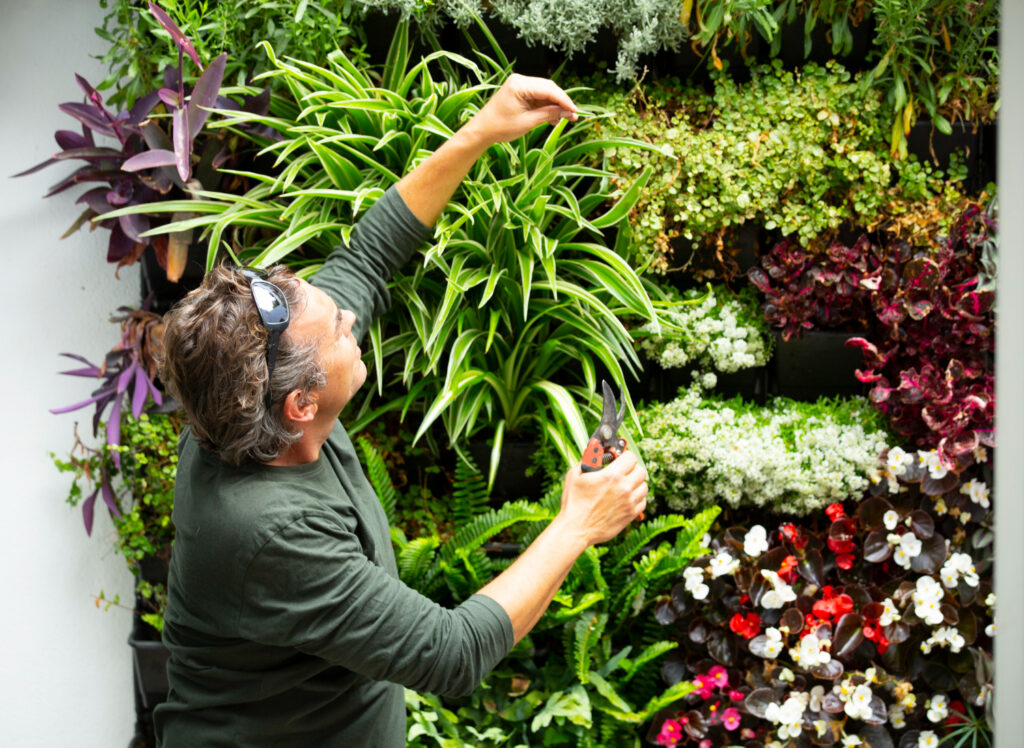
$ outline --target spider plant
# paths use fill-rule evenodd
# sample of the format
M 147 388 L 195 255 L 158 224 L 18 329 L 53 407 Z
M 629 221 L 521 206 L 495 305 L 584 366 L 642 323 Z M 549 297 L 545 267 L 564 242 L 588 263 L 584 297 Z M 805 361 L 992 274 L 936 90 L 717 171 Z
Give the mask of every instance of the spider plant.
M 493 436 L 491 483 L 506 434 L 551 440 L 567 460 L 577 459 L 589 436 L 583 414 L 595 425 L 601 408 L 595 393 L 598 377 L 609 376 L 622 393 L 635 424 L 635 412 L 626 387 L 627 373 L 636 376 L 642 367 L 632 345 L 637 328 L 648 322 L 658 328 L 669 302 L 625 260 L 625 249 L 608 240 L 636 202 L 650 175 L 645 169 L 626 190 L 614 187 L 609 172 L 600 167 L 602 154 L 609 148 L 655 148 L 647 143 L 598 136 L 593 123 L 606 114 L 591 110 L 576 123 L 536 129 L 514 143 L 493 145 L 477 162 L 436 227 L 431 245 L 392 280 L 393 311 L 369 327 L 375 384 L 345 417 L 353 434 L 387 411 L 421 414 L 417 440 L 441 423 L 453 447 L 468 437 Z M 193 212 L 197 217 L 156 229 L 153 233 L 201 227 L 209 242 L 208 266 L 225 250 L 251 265 L 285 262 L 306 278 L 316 272 L 335 245 L 346 241 L 355 221 L 393 183 L 431 153 L 480 108 L 510 70 L 499 50 L 498 61 L 478 52 L 479 62 L 439 49 L 417 60 L 411 57 L 407 25 L 399 25 L 380 78 L 336 52 L 324 67 L 293 59 L 278 59 L 266 43 L 272 68 L 260 78 L 275 78 L 287 95 L 273 98 L 269 116 L 230 111 L 207 126 L 231 129 L 251 139 L 253 123 L 277 130 L 278 139 L 264 141 L 264 154 L 276 158 L 276 175 L 243 174 L 258 184 L 242 196 L 197 189 L 190 200 L 161 205 L 160 210 Z

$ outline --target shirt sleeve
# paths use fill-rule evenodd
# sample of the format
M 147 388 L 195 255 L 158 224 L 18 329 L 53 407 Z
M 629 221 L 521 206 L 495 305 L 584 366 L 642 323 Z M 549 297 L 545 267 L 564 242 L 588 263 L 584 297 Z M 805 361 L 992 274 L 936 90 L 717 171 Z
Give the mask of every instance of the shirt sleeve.
M 311 283 L 328 293 L 341 308 L 353 310 L 357 317 L 353 333 L 357 340 L 361 341 L 372 321 L 389 309 L 390 297 L 387 285 L 394 272 L 408 261 L 417 248 L 423 245 L 431 233 L 431 229 L 420 221 L 409 209 L 396 188 L 392 185 L 357 223 L 352 232 L 349 246 L 340 245 L 330 254 L 323 267 L 313 276 Z
M 391 681 L 416 690 L 452 696 L 468 695 L 511 648 L 514 642 L 511 621 L 502 607 L 486 596 L 475 595 L 455 609 L 444 608 L 397 580 L 365 557 L 357 537 L 328 516 L 303 516 L 276 533 L 253 559 L 245 576 L 238 632 L 244 637 L 269 646 L 292 647 L 376 680 Z

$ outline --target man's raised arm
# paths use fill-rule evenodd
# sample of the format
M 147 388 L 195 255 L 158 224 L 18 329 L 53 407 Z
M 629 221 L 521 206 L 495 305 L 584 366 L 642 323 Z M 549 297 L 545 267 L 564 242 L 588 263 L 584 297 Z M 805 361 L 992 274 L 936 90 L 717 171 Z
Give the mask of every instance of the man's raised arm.
M 514 140 L 540 124 L 547 123 L 555 124 L 562 118 L 577 120 L 577 109 L 567 94 L 555 83 L 547 79 L 512 74 L 479 112 L 435 152 L 398 182 L 397 190 L 413 214 L 423 223 L 429 226 L 435 222 L 470 169 L 487 148 L 496 143 Z

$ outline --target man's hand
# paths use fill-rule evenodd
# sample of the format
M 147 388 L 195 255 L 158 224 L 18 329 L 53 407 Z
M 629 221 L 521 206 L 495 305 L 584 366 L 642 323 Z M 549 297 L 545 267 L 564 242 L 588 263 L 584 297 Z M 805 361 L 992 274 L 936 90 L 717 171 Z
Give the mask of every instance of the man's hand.
M 566 93 L 551 80 L 512 74 L 479 111 L 443 145 L 399 182 L 397 188 L 406 204 L 417 218 L 426 225 L 432 225 L 446 206 L 450 198 L 478 158 L 494 143 L 513 140 L 544 122 L 556 123 L 562 118 L 577 119 L 576 107 Z
M 567 526 L 581 533 L 588 546 L 604 542 L 614 537 L 632 521 L 640 516 L 646 507 L 648 492 L 647 475 L 632 452 L 627 451 L 599 471 L 584 473 L 578 464 L 566 474 L 562 497 L 562 509 L 558 519 L 565 518 Z
M 466 125 L 466 129 L 486 145 L 514 140 L 542 123 L 557 124 L 560 119 L 565 118 L 574 121 L 578 118 L 577 108 L 570 98 L 559 86 L 549 79 L 512 74 L 494 94 L 487 103 Z

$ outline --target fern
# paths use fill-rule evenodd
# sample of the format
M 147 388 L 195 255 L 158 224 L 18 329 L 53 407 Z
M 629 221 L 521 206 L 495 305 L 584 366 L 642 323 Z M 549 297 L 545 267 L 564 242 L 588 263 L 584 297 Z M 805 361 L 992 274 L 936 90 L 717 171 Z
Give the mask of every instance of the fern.
M 407 585 L 425 594 L 424 590 L 433 575 L 430 573 L 435 564 L 437 556 L 436 549 L 440 543 L 439 537 L 435 536 L 416 538 L 400 549 L 398 557 L 399 574 L 402 581 Z
M 609 616 L 605 613 L 596 613 L 588 611 L 579 618 L 573 627 L 573 641 L 574 645 L 572 651 L 574 655 L 576 674 L 580 682 L 584 684 L 589 682 L 594 647 L 599 646 Z
M 677 553 L 673 547 L 665 543 L 647 554 L 634 565 L 636 570 L 616 593 L 612 600 L 611 609 L 615 614 L 616 629 L 626 617 L 634 613 L 632 605 L 635 595 L 650 588 L 655 587 L 655 583 L 666 576 L 679 574 L 694 556 Z
M 367 437 L 358 437 L 358 443 L 363 455 L 365 465 L 370 481 L 385 512 L 389 525 L 394 525 L 396 521 L 396 509 L 397 493 L 390 478 L 383 458 Z
M 452 497 L 452 510 L 455 521 L 459 525 L 466 524 L 486 510 L 490 498 L 485 478 L 476 466 L 468 456 L 462 456 L 456 463 Z
M 627 537 L 613 548 L 609 554 L 611 563 L 610 571 L 615 572 L 631 561 L 640 550 L 658 536 L 673 529 L 682 528 L 687 538 L 693 536 L 702 537 L 710 524 L 710 520 L 705 527 L 702 517 L 703 513 L 695 518 L 689 518 L 684 515 L 676 514 L 663 515 L 647 521 L 632 529 Z M 714 507 L 713 512 L 717 515 L 718 509 Z M 696 528 L 690 529 L 696 523 Z
M 442 549 L 442 555 L 449 563 L 462 551 L 479 548 L 488 540 L 512 525 L 522 522 L 549 522 L 554 516 L 537 504 L 523 500 L 507 503 L 498 509 L 491 510 L 474 518 L 455 532 Z
M 629 682 L 638 673 L 643 666 L 669 651 L 678 647 L 680 643 L 662 640 L 648 646 L 634 659 L 624 659 L 622 662 L 623 672 L 623 682 Z

